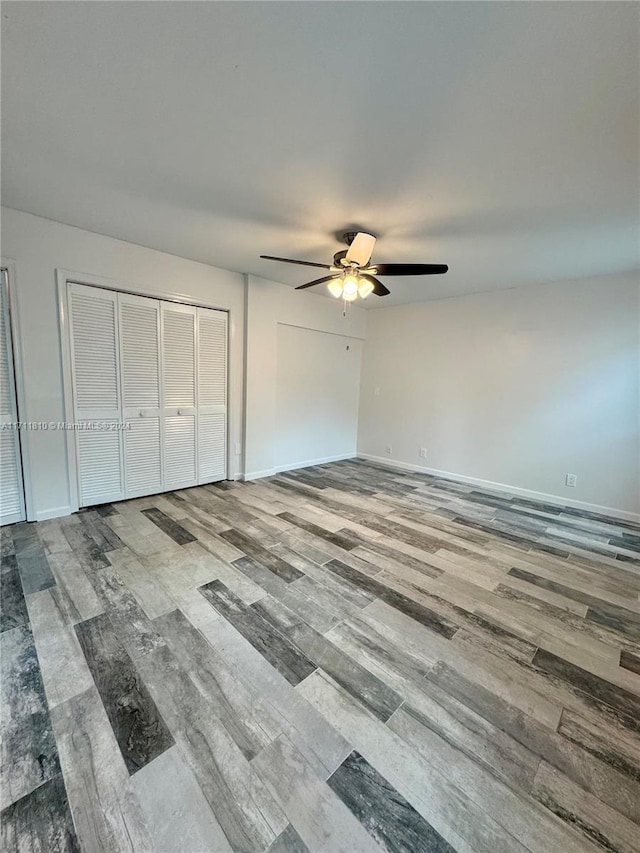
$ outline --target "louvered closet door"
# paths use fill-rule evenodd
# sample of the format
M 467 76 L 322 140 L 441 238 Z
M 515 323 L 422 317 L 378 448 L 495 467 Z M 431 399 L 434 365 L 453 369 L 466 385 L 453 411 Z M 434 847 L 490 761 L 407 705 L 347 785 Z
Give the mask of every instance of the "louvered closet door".
M 123 418 L 126 427 L 123 434 L 125 492 L 127 497 L 133 497 L 161 492 L 163 488 L 160 352 L 160 302 L 149 298 L 119 293 L 121 375 Z
M 118 314 L 117 295 L 111 291 L 75 284 L 68 284 L 72 371 L 75 421 L 80 424 L 101 423 L 102 429 L 81 429 L 76 431 L 76 451 L 80 507 L 122 499 L 124 495 L 124 483 L 122 451 L 122 430 L 117 428 L 121 420 L 121 403 L 119 369 Z
M 198 370 L 197 374 L 198 482 L 203 483 L 219 481 L 226 477 L 227 374 L 227 312 L 201 308 L 197 308 Z
M 197 434 L 196 411 L 196 308 L 163 302 L 161 309 L 162 324 L 163 408 L 164 432 L 164 488 L 168 490 L 192 486 L 197 483 Z
M 6 271 L 2 270 L 0 284 L 0 476 L 0 524 L 14 523 L 25 519 L 24 495 L 23 491 L 19 433 L 13 425 L 18 421 L 15 391 L 13 361 L 9 318 L 8 291 Z

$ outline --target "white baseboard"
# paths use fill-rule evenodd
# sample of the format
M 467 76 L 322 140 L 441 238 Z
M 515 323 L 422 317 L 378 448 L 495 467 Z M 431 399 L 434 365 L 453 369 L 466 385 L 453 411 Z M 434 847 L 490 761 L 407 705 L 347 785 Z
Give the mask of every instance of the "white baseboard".
M 267 477 L 272 476 L 277 473 L 275 468 L 258 471 L 246 473 L 239 475 L 239 479 L 246 482 Z
M 73 513 L 70 505 L 68 505 L 37 512 L 34 519 L 28 519 L 35 521 L 42 521 L 62 517 L 68 516 Z
M 325 464 L 332 462 L 353 459 L 357 456 L 354 452 L 349 454 L 342 454 L 310 460 L 279 466 L 276 467 L 276 473 L 293 470 Z
M 389 467 L 407 471 L 428 474 L 445 479 L 478 486 L 483 488 L 556 505 L 580 509 L 635 522 L 640 522 L 640 513 L 599 505 L 509 485 L 430 468 L 424 467 L 370 454 L 359 452 L 357 457 Z
M 260 471 L 246 473 L 239 478 L 245 481 L 250 481 L 274 475 L 281 472 L 300 469 L 337 461 L 341 461 L 356 458 L 356 454 L 352 453 L 350 454 L 343 454 L 291 463 Z

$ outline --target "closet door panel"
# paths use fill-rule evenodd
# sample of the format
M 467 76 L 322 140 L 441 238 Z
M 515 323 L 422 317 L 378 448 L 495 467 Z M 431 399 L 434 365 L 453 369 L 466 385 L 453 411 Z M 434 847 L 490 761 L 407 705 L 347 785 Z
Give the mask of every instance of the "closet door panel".
M 79 474 L 80 506 L 87 506 L 119 500 L 124 497 L 121 455 L 121 430 L 114 429 L 101 431 L 78 431 L 77 436 Z
M 113 292 L 83 285 L 70 284 L 70 314 L 73 376 L 74 382 L 74 406 L 76 416 L 83 419 L 116 418 L 120 416 L 117 297 Z
M 169 490 L 189 487 L 196 484 L 196 420 L 194 415 L 171 415 L 164 418 L 165 431 L 164 436 L 165 489 Z
M 163 363 L 163 388 L 165 409 L 190 408 L 194 407 L 196 402 L 195 344 L 196 332 L 195 325 L 196 311 L 193 307 L 162 303 Z
M 158 411 L 160 406 L 160 331 L 159 326 L 160 302 L 149 298 L 119 294 L 121 333 L 122 388 L 124 408 L 147 409 Z
M 74 417 L 79 426 L 76 432 L 76 449 L 80 507 L 122 499 L 124 494 L 123 459 L 122 451 L 121 406 L 117 294 L 107 290 L 75 284 L 68 284 L 72 377 L 74 393 Z M 99 428 L 89 422 L 99 422 Z
M 227 312 L 201 308 L 197 308 L 197 349 L 198 361 L 197 384 L 198 428 L 198 482 L 203 483 L 224 479 L 226 475 L 227 389 Z
M 162 320 L 162 377 L 164 440 L 164 488 L 168 490 L 196 485 L 197 481 L 196 365 L 196 308 L 163 302 L 161 310 Z
M 127 497 L 132 497 L 157 493 L 163 490 L 161 439 L 161 421 L 159 417 L 152 418 L 146 417 L 137 419 L 133 418 L 126 421 L 127 428 L 124 433 L 124 455 L 126 478 L 126 491 Z
M 119 295 L 123 413 L 126 428 L 124 432 L 124 463 L 126 496 L 133 497 L 160 492 L 163 487 L 162 444 L 160 315 L 161 303 L 154 299 L 123 294 Z
M 0 434 L 0 469 L 2 473 L 2 482 L 0 492 L 0 525 L 9 524 L 24 520 L 23 495 L 20 462 L 18 452 L 18 440 L 16 430 L 3 428 Z
M 221 414 L 200 414 L 198 420 L 198 453 L 199 462 L 198 479 L 199 483 L 215 482 L 226 478 L 226 414 Z
M 2 477 L 0 492 L 0 524 L 7 524 L 24 520 L 25 513 L 20 452 L 19 432 L 12 426 L 17 420 L 13 363 L 8 307 L 8 291 L 5 271 L 0 282 L 0 470 Z
M 226 312 L 201 308 L 197 308 L 198 328 L 198 392 L 197 399 L 198 405 L 215 406 L 226 408 L 227 398 L 227 316 Z

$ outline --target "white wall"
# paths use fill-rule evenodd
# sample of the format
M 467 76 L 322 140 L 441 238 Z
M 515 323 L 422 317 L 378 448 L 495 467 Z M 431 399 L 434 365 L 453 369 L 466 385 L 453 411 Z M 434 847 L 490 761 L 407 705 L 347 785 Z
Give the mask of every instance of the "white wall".
M 640 510 L 639 383 L 639 276 L 629 274 L 536 286 L 369 311 L 363 364 L 358 447 L 359 453 L 409 466 L 533 492 L 568 503 L 584 503 L 635 514 Z M 565 473 L 577 474 L 577 487 L 568 489 L 565 484 Z M 427 460 L 419 458 L 419 448 L 427 447 Z
M 343 317 L 342 303 L 312 293 L 298 292 L 289 287 L 254 276 L 247 276 L 247 323 L 245 331 L 247 344 L 245 384 L 245 472 L 248 479 L 264 476 L 289 467 L 356 455 L 357 389 L 354 376 L 359 373 L 358 354 L 365 331 L 365 310 L 354 307 Z M 341 377 L 349 354 L 349 380 L 355 397 L 343 415 L 338 430 L 329 422 L 345 401 L 345 381 Z M 326 409 L 323 424 L 293 412 L 305 408 L 313 397 L 321 399 Z M 295 416 L 300 430 L 295 442 L 287 443 L 280 440 L 284 432 L 291 438 L 289 419 Z M 292 367 L 284 364 L 283 359 L 296 360 L 309 383 L 306 388 L 300 376 L 294 379 Z M 312 364 L 314 355 L 332 359 L 322 366 Z M 335 341 L 309 333 L 319 332 L 329 336 L 338 336 Z M 290 380 L 296 385 L 285 395 L 284 386 Z M 327 380 L 333 374 L 336 383 L 331 387 Z M 349 353 L 342 348 L 352 346 Z M 298 334 L 288 328 L 301 330 Z
M 244 279 L 241 275 L 60 224 L 34 216 L 2 208 L 2 259 L 15 262 L 16 278 L 10 285 L 18 303 L 19 337 L 24 373 L 24 405 L 20 414 L 23 421 L 64 421 L 61 342 L 58 318 L 56 269 L 74 271 L 79 281 L 103 277 L 105 285 L 168 298 L 180 298 L 229 311 L 231 335 L 230 360 L 230 440 L 232 448 L 242 440 Z M 21 433 L 26 444 L 31 490 L 31 517 L 39 519 L 69 513 L 70 499 L 64 433 L 59 431 Z M 240 456 L 233 455 L 230 477 L 240 473 Z

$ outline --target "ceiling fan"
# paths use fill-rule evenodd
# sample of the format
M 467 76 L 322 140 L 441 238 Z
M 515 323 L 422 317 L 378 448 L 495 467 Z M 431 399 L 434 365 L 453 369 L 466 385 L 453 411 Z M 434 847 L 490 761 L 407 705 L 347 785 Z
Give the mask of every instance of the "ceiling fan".
M 343 234 L 343 240 L 349 248 L 335 253 L 332 265 L 271 256 L 261 255 L 260 258 L 331 270 L 331 275 L 300 285 L 294 289 L 304 289 L 327 282 L 329 291 L 333 296 L 351 302 L 359 297 L 364 298 L 373 293 L 378 296 L 388 295 L 391 291 L 375 276 L 406 276 L 444 274 L 449 270 L 446 264 L 379 264 L 369 265 L 377 237 L 365 232 L 348 231 Z

